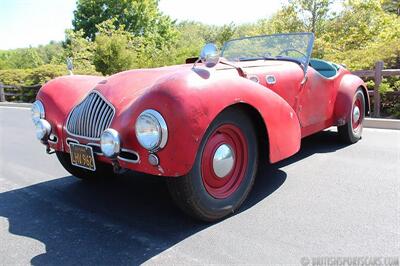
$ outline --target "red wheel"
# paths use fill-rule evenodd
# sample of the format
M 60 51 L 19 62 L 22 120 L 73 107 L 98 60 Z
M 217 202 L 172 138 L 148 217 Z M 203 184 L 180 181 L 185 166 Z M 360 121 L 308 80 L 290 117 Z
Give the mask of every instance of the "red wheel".
M 348 120 L 349 122 L 342 126 L 338 126 L 338 131 L 341 139 L 347 143 L 354 143 L 361 139 L 364 118 L 365 116 L 365 100 L 364 95 L 362 89 L 358 89 L 354 95 L 352 107 L 349 116 Z
M 190 172 L 185 176 L 177 178 L 171 178 L 167 180 L 168 187 L 174 201 L 183 211 L 196 218 L 205 221 L 215 221 L 223 218 L 235 212 L 243 202 L 252 188 L 257 170 L 258 160 L 258 150 L 257 139 L 252 121 L 245 112 L 231 108 L 224 111 L 214 120 L 207 130 L 198 149 L 195 162 Z
M 362 100 L 364 100 L 360 97 L 357 97 L 353 105 L 352 112 L 352 128 L 355 133 L 359 131 L 362 125 L 363 120 L 364 116 L 364 106 Z
M 219 199 L 227 198 L 235 192 L 241 183 L 244 177 L 248 162 L 248 151 L 247 142 L 243 134 L 239 128 L 234 125 L 225 124 L 217 128 L 210 136 L 206 144 L 202 155 L 201 166 L 201 174 L 204 185 L 208 193 L 212 196 Z

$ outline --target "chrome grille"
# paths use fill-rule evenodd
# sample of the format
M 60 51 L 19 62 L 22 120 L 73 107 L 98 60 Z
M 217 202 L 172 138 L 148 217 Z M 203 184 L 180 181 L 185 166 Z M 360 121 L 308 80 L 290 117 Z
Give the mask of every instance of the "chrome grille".
M 112 105 L 108 103 L 96 92 L 92 92 L 79 104 L 72 110 L 69 116 L 67 124 L 67 132 L 73 135 L 95 139 L 100 138 L 101 134 L 104 130 L 110 126 L 112 119 L 114 115 L 114 109 Z

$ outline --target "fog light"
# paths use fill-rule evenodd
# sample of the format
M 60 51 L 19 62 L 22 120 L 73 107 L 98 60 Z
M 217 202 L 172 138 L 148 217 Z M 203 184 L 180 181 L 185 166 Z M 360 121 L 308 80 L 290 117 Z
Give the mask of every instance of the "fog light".
M 51 126 L 48 121 L 44 120 L 45 119 L 41 119 L 37 121 L 35 125 L 36 129 L 36 136 L 38 140 L 44 140 L 50 135 L 51 131 Z
M 151 165 L 155 166 L 159 165 L 159 160 L 157 156 L 158 155 L 153 154 L 149 154 L 148 160 Z
M 120 139 L 119 134 L 116 130 L 109 128 L 102 133 L 100 141 L 101 150 L 104 155 L 109 158 L 114 158 L 119 154 L 120 150 Z

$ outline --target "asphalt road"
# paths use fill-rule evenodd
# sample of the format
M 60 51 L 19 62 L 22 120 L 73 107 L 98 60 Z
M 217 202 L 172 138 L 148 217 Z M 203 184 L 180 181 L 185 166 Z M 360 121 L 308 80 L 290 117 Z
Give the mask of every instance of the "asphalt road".
M 163 179 L 144 175 L 126 175 L 113 180 L 102 179 L 93 183 L 83 182 L 68 174 L 61 166 L 54 155 L 46 155 L 44 148 L 35 138 L 28 109 L 0 107 L 0 265 L 23 264 L 81 265 L 156 264 L 300 264 L 302 257 L 311 258 L 325 256 L 400 256 L 400 131 L 371 129 L 365 129 L 363 139 L 355 145 L 345 146 L 336 141 L 336 132 L 328 131 L 304 139 L 301 150 L 297 155 L 275 165 L 263 164 L 251 195 L 239 213 L 219 223 L 213 224 L 200 224 L 183 215 L 173 204 L 164 185 Z

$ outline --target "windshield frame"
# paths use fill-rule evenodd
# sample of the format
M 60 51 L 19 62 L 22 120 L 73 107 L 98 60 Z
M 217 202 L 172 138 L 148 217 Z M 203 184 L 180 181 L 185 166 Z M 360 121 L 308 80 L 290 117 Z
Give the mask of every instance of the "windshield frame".
M 310 32 L 298 32 L 296 33 L 283 33 L 271 34 L 252 36 L 243 37 L 232 39 L 224 43 L 224 44 L 221 50 L 221 57 L 225 56 L 224 55 L 224 52 L 227 47 L 231 42 L 238 41 L 246 39 L 251 39 L 267 37 L 282 36 L 287 36 L 296 35 L 298 36 L 305 35 L 310 37 L 308 43 L 306 51 L 307 53 L 305 62 L 302 61 L 292 57 L 286 56 L 278 57 L 276 56 L 271 58 L 265 57 L 243 58 L 243 60 L 239 60 L 239 62 L 244 61 L 268 60 L 277 60 L 297 62 L 298 64 L 303 65 L 304 72 L 306 73 L 310 60 L 313 48 L 315 38 L 314 33 Z M 231 60 L 226 59 L 229 61 Z

